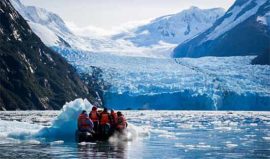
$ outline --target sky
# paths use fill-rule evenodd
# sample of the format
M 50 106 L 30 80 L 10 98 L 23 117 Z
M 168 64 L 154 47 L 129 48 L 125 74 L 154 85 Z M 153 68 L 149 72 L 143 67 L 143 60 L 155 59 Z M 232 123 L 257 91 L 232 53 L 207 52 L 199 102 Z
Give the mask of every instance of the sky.
M 91 30 L 92 29 L 98 32 L 104 32 L 104 30 L 113 30 L 122 26 L 128 27 L 129 25 L 133 25 L 143 23 L 150 19 L 169 14 L 177 13 L 192 6 L 196 6 L 203 9 L 210 8 L 215 8 L 219 7 L 227 9 L 232 5 L 235 0 L 21 0 L 23 4 L 28 5 L 32 5 L 44 8 L 57 14 L 76 32 L 80 32 L 80 30 L 87 29 Z

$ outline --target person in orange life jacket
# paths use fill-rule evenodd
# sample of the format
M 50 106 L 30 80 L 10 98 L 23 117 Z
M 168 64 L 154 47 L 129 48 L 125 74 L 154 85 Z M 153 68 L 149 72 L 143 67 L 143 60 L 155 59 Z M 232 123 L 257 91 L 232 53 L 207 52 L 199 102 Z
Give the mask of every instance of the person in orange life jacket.
M 78 130 L 82 132 L 88 132 L 92 133 L 93 131 L 93 126 L 94 126 L 92 121 L 90 120 L 92 119 L 89 119 L 86 111 L 84 109 L 80 115 L 79 114 L 78 121 Z
M 100 119 L 99 122 L 100 120 L 100 125 L 104 125 L 108 123 L 110 124 L 111 122 L 111 118 L 109 112 L 108 114 L 108 109 L 106 108 L 105 107 L 103 111 L 100 115 Z
M 115 133 L 114 132 L 116 128 L 117 120 L 117 115 L 112 108 L 110 114 L 111 120 L 111 124 L 110 122 L 111 128 L 111 133 Z
M 116 130 L 119 130 L 117 131 L 122 132 L 125 128 L 126 130 L 127 124 L 126 120 L 124 116 L 121 112 L 117 112 L 117 117 L 118 115 L 117 119 Z
M 97 108 L 98 107 L 94 106 L 93 105 L 92 110 L 89 114 L 89 118 L 93 121 L 94 125 L 94 130 L 97 134 L 99 121 L 99 116 L 100 116 L 98 112 L 97 113 Z
M 111 109 L 111 114 L 110 112 L 111 120 L 111 125 L 115 125 L 117 122 L 117 114 L 113 111 L 115 110 Z
M 106 108 L 105 107 L 103 111 L 100 115 L 100 119 L 99 121 L 100 127 L 100 131 L 102 135 L 107 135 L 109 133 L 111 120 L 110 114 L 108 113 L 108 109 Z

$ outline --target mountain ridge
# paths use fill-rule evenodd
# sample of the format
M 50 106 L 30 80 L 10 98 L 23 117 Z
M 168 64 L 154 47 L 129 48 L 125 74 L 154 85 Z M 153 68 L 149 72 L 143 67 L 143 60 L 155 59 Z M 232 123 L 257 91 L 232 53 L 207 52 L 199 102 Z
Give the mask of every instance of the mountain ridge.
M 191 26 L 190 34 L 187 30 L 189 28 L 186 23 L 183 22 L 184 25 L 181 31 L 176 31 L 182 34 L 177 35 L 174 31 L 177 30 L 177 24 L 173 24 L 173 33 L 165 27 L 163 31 L 159 29 L 163 35 L 168 34 L 174 34 L 176 37 L 168 37 L 167 41 L 163 39 L 158 35 L 161 35 L 159 31 L 156 37 L 149 35 L 151 43 L 143 46 L 138 46 L 134 40 L 127 39 L 123 38 L 124 37 L 119 38 L 120 34 L 118 35 L 114 35 L 111 37 L 81 37 L 72 33 L 66 25 L 62 24 L 63 20 L 56 20 L 62 18 L 51 12 L 41 9 L 33 9 L 34 7 L 29 7 L 24 5 L 18 0 L 11 0 L 17 10 L 23 14 L 24 18 L 29 19 L 28 23 L 34 31 L 41 39 L 47 46 L 52 47 L 56 46 L 63 47 L 67 47 L 86 51 L 97 52 L 104 52 L 123 55 L 132 56 L 145 56 L 147 57 L 152 56 L 163 57 L 169 58 L 173 48 L 178 44 L 178 40 L 183 41 L 193 36 L 204 29 L 210 27 L 217 18 L 224 14 L 224 10 L 219 8 L 207 9 L 200 9 L 197 7 L 192 7 L 186 10 L 179 13 L 178 14 L 182 15 L 178 18 L 181 22 L 184 19 L 184 14 L 188 14 L 186 19 L 192 20 L 192 13 L 196 13 L 197 21 L 202 21 L 196 26 L 197 28 L 193 29 L 193 25 L 189 25 Z M 33 18 L 30 16 L 36 15 L 37 10 L 43 10 L 43 12 L 40 12 L 41 19 L 45 19 L 44 22 L 42 23 L 38 23 L 42 20 L 38 20 L 37 15 Z M 46 20 L 51 18 L 42 18 L 47 15 L 52 15 L 58 18 L 53 18 L 54 21 L 45 21 Z M 160 20 L 164 23 L 169 20 L 163 19 L 167 16 L 160 17 L 153 20 Z M 171 14 L 172 18 L 176 19 L 171 23 L 173 23 L 178 19 L 175 15 L 177 14 Z M 148 41 L 145 37 L 139 40 Z M 143 36 L 140 32 L 136 36 Z M 201 17 L 199 13 L 204 13 Z M 64 32 L 61 32 L 61 28 L 63 28 Z M 120 33 L 125 35 L 125 32 Z M 53 25 L 58 23 L 60 25 Z M 143 30 L 142 33 L 146 33 Z M 43 25 L 45 23 L 48 25 Z M 180 21 L 179 24 L 182 24 Z
M 202 9 L 197 7 L 193 6 L 188 9 L 182 11 L 178 13 L 174 14 L 167 15 L 156 18 L 150 21 L 149 23 L 139 26 L 127 33 L 121 33 L 112 37 L 115 39 L 123 38 L 132 42 L 138 46 L 147 46 L 157 44 L 161 41 L 169 43 L 173 43 L 175 44 L 180 43 L 192 37 L 210 27 L 216 20 L 218 18 L 224 14 L 224 9 L 220 8 Z

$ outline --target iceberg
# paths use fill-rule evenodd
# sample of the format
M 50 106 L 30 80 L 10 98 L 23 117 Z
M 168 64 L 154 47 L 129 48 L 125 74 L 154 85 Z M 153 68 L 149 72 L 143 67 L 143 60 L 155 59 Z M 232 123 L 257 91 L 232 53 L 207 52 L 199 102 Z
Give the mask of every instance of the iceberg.
M 92 105 L 87 99 L 83 99 L 79 98 L 64 105 L 60 113 L 56 118 L 52 120 L 51 126 L 44 126 L 37 124 L 31 124 L 27 122 L 11 121 L 0 120 L 0 137 L 8 137 L 13 139 L 24 140 L 34 140 L 39 141 L 37 140 L 43 141 L 44 139 L 49 141 L 75 141 L 75 132 L 77 128 L 77 119 L 82 110 L 86 110 L 88 113 L 92 109 Z
M 86 110 L 89 113 L 92 108 L 92 104 L 86 99 L 82 99 L 80 98 L 65 104 L 62 109 L 60 114 L 57 117 L 57 118 L 52 121 L 52 125 L 48 127 L 45 127 L 38 131 L 34 136 L 39 137 L 46 138 L 52 140 L 58 139 L 56 140 L 62 139 L 66 141 L 69 140 L 74 141 L 75 139 L 74 134 L 75 136 L 75 132 L 77 129 L 77 119 L 82 110 Z

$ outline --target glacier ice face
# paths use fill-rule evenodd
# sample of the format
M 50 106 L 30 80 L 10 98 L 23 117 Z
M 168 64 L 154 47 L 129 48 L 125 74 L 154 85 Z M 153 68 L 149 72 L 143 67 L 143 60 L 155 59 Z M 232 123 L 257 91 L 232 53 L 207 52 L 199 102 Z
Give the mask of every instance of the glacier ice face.
M 131 108 L 154 109 L 233 109 L 246 110 L 253 109 L 270 110 L 270 66 L 251 65 L 250 62 L 254 57 L 253 56 L 235 57 L 207 57 L 195 59 L 189 58 L 174 59 L 120 56 L 101 53 L 93 53 L 61 48 L 53 48 L 63 56 L 81 73 L 92 73 L 91 66 L 95 66 L 103 70 L 102 78 L 111 85 L 110 89 L 105 91 L 104 97 L 106 106 L 121 109 Z

